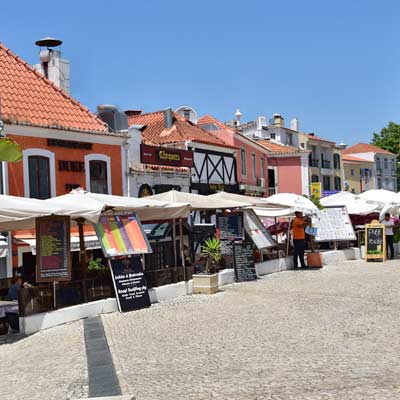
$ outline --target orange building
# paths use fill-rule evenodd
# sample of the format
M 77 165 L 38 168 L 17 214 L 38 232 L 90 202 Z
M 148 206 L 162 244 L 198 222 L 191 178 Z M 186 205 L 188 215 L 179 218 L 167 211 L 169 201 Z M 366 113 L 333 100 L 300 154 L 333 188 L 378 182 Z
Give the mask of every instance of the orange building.
M 15 163 L 3 163 L 1 170 L 1 193 L 18 196 L 44 199 L 68 193 L 74 188 L 80 186 L 91 192 L 121 195 L 125 194 L 124 145 L 126 138 L 123 134 L 111 131 L 107 124 L 64 91 L 0 43 L 0 75 L 1 119 L 5 125 L 3 134 L 15 140 L 22 149 L 23 161 Z M 0 263 L 0 278 L 4 277 L 5 272 Z M 7 266 L 7 275 L 10 275 L 10 265 Z M 17 257 L 14 249 L 13 256 Z

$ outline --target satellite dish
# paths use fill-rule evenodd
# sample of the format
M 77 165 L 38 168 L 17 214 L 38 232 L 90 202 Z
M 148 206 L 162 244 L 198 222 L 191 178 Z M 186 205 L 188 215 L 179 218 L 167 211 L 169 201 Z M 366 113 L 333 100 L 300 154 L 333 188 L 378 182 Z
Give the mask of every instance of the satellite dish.
M 41 39 L 40 39 L 35 42 L 36 45 L 42 47 L 55 47 L 59 46 L 63 43 L 61 40 L 54 38 L 50 37 L 46 37 Z

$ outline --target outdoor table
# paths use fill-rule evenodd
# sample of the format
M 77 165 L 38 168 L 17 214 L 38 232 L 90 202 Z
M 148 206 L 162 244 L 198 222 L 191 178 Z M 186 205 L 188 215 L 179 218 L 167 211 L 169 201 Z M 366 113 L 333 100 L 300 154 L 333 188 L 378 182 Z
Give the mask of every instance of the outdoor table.
M 0 301 L 0 318 L 4 318 L 6 313 L 7 312 L 18 313 L 18 300 L 14 300 L 16 301 Z

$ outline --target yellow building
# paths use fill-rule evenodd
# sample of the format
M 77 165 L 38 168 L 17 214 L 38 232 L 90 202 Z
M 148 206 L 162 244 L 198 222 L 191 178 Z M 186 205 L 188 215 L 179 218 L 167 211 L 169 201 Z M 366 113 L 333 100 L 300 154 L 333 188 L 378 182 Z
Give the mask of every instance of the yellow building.
M 362 158 L 347 154 L 343 154 L 342 156 L 344 168 L 345 182 L 345 189 L 355 194 L 358 194 L 371 189 L 375 189 L 374 168 L 374 161 L 370 161 Z

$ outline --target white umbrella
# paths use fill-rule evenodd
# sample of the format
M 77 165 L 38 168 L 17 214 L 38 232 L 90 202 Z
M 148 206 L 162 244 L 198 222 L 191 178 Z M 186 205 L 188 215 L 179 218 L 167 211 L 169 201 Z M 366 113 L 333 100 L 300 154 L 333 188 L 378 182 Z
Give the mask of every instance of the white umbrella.
M 368 202 L 349 192 L 339 192 L 332 195 L 325 197 L 320 200 L 321 204 L 325 207 L 332 206 L 346 206 L 348 214 L 352 214 L 365 215 L 369 214 L 373 212 L 377 212 L 381 208 L 380 204 Z
M 313 202 L 312 202 L 306 197 L 291 193 L 279 193 L 265 199 L 270 203 L 276 205 L 290 207 L 292 212 L 293 211 L 312 212 L 310 213 L 318 212 L 318 209 Z
M 399 204 L 400 206 L 400 196 L 398 193 L 391 191 L 383 189 L 373 189 L 362 193 L 359 195 L 359 198 L 363 199 L 369 202 L 378 203 L 383 205 L 384 204 Z

